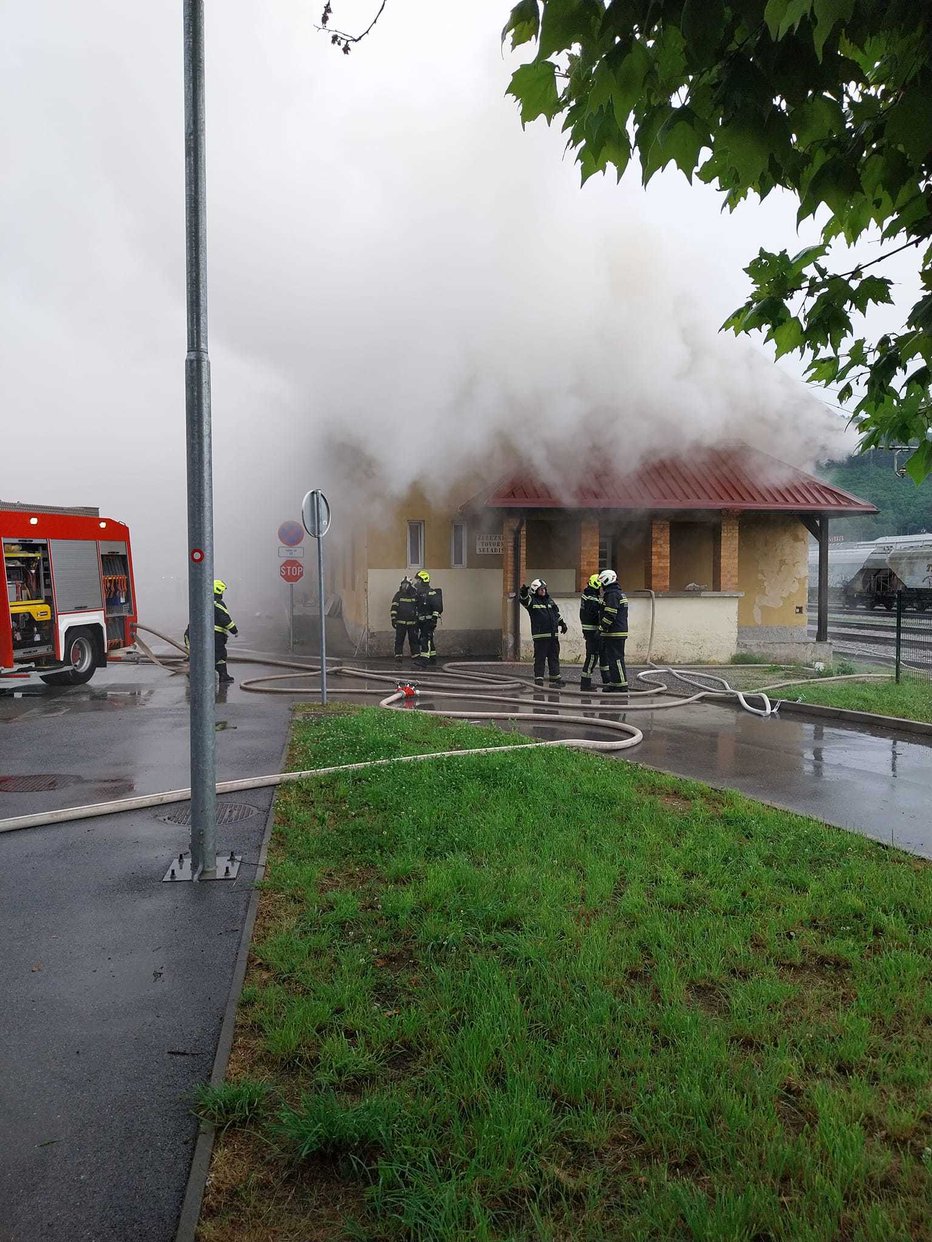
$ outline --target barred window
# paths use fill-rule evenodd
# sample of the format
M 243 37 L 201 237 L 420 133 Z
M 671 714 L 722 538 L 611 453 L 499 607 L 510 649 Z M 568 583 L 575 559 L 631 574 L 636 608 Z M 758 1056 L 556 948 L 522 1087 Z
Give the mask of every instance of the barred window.
M 451 565 L 455 568 L 465 567 L 467 555 L 467 528 L 465 522 L 453 522 L 451 540 Z
M 424 567 L 424 521 L 407 521 L 407 568 L 412 569 L 420 569 Z

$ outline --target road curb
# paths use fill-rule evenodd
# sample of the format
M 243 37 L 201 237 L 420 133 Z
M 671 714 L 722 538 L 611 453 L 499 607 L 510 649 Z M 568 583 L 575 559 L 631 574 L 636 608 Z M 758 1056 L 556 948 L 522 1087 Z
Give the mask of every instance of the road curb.
M 779 701 L 780 715 L 785 713 L 805 715 L 863 727 L 868 726 L 898 732 L 904 732 L 928 736 L 932 736 L 932 724 L 925 722 L 821 705 L 783 699 Z
M 256 866 L 253 888 L 245 918 L 209 1082 L 212 1087 L 223 1084 L 232 1047 L 236 1016 L 246 973 L 260 895 L 259 882 L 263 879 L 273 824 L 277 792 L 275 788 L 269 808 Z M 198 1132 L 175 1236 L 175 1242 L 195 1242 L 216 1132 L 215 1127 L 208 1123 L 202 1123 Z M 291 738 L 293 711 L 278 771 L 284 771 Z

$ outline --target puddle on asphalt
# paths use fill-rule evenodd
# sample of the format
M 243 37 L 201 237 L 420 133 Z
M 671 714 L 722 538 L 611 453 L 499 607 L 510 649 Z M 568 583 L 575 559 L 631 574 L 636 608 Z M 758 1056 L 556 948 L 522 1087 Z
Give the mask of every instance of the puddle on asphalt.
M 87 777 L 74 774 L 65 774 L 39 773 L 32 774 L 0 775 L 0 794 L 34 793 L 50 791 L 79 785 L 92 786 L 96 793 L 110 797 L 123 796 L 134 792 L 136 787 L 133 781 L 124 777 Z
M 16 689 L 0 688 L 0 703 L 11 706 L 14 714 L 0 716 L 0 723 L 18 723 L 39 718 L 48 719 L 74 712 L 137 708 L 146 704 L 153 696 L 153 689 L 79 689 L 75 687 L 52 687 L 27 685 Z
M 81 710 L 87 704 L 91 705 L 93 709 L 102 708 L 119 710 L 129 708 L 135 708 L 143 706 L 152 699 L 154 691 L 150 689 L 117 690 L 113 689 L 99 690 L 94 689 L 86 696 L 76 696 L 74 702 L 75 709 Z

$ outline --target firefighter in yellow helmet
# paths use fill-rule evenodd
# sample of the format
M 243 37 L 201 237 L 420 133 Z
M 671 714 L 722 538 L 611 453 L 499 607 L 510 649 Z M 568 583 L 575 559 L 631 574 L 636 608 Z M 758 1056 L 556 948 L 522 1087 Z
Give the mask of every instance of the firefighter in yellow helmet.
M 215 651 L 215 668 L 219 676 L 220 685 L 232 683 L 233 679 L 229 674 L 227 668 L 227 640 L 230 635 L 237 636 L 238 630 L 226 605 L 223 597 L 227 587 L 225 582 L 219 579 L 214 581 L 214 629 Z
M 425 668 L 435 665 L 437 654 L 433 639 L 434 631 L 443 611 L 442 589 L 431 585 L 430 574 L 425 570 L 420 570 L 415 577 L 415 602 L 419 647 L 419 653 L 415 657 Z
M 214 605 L 214 629 L 215 669 L 219 676 L 220 685 L 231 684 L 234 679 L 228 674 L 226 649 L 228 636 L 238 634 L 238 630 L 224 601 L 223 596 L 227 588 L 226 583 L 219 579 L 214 581 L 213 601 Z M 189 649 L 189 628 L 185 628 L 184 643 L 186 650 Z
M 600 627 L 602 605 L 601 600 L 601 581 L 598 574 L 593 574 L 589 578 L 580 600 L 579 615 L 585 646 L 585 657 L 580 680 L 580 690 L 585 691 L 592 690 L 592 674 L 595 667 L 599 665 L 601 644 Z

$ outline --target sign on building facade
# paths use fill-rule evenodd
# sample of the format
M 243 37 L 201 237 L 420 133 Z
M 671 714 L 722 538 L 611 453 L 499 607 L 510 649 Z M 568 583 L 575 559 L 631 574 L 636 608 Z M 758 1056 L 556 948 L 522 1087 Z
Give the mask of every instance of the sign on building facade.
M 503 551 L 503 538 L 502 534 L 481 535 L 476 535 L 476 553 L 479 555 L 501 555 Z

